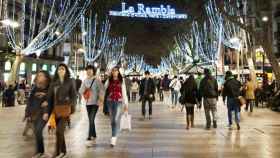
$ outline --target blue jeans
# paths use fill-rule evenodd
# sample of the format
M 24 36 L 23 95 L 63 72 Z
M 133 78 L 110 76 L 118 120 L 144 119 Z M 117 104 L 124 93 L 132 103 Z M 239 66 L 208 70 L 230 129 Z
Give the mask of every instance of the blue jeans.
M 178 99 L 178 94 L 179 92 L 175 90 L 172 90 L 172 94 L 171 98 L 172 96 L 171 100 L 172 98 L 172 103 L 173 105 L 177 105 Z
M 229 98 L 228 96 L 227 100 L 228 116 L 229 125 L 232 125 L 232 112 L 234 111 L 235 117 L 235 121 L 238 125 L 240 121 L 240 108 L 239 103 L 237 98 Z
M 90 138 L 92 137 L 96 138 L 96 133 L 95 122 L 95 118 L 98 111 L 98 107 L 99 108 L 97 105 L 87 105 L 86 108 L 87 106 L 87 110 L 89 121 L 89 129 L 88 136 L 88 140 L 92 139 Z
M 112 137 L 116 137 L 118 133 L 119 129 L 120 122 L 120 118 L 122 109 L 122 104 L 121 102 L 109 101 L 108 102 L 108 107 L 110 115 L 111 124 L 112 132 Z

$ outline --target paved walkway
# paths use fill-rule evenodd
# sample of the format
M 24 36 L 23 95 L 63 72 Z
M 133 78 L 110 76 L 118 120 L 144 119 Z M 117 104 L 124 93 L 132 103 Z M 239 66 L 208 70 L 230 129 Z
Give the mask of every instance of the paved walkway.
M 133 130 L 130 132 L 125 132 L 120 135 L 116 148 L 110 148 L 109 143 L 111 132 L 109 123 L 109 119 L 100 112 L 97 116 L 97 131 L 98 137 L 96 146 L 92 148 L 86 148 L 84 144 L 86 139 L 88 122 L 84 107 L 72 117 L 72 128 L 67 130 L 66 137 L 68 152 L 71 158 L 108 158 L 112 157 L 117 158 L 151 158 L 155 157 L 166 158 L 237 158 L 280 158 L 280 113 L 276 113 L 266 109 L 256 109 L 253 114 L 242 113 L 241 131 L 227 129 L 227 119 L 225 106 L 220 101 L 218 107 L 218 112 L 219 118 L 218 125 L 218 129 L 207 131 L 204 129 L 205 119 L 203 110 L 195 112 L 195 127 L 189 131 L 185 130 L 185 113 L 178 110 L 172 110 L 160 102 L 156 102 L 154 106 L 154 112 L 153 119 L 142 121 L 140 113 L 140 103 L 131 103 L 129 110 L 133 117 L 132 124 Z M 34 152 L 34 143 L 31 138 L 27 139 L 22 136 L 22 132 L 24 124 L 22 120 L 24 109 L 24 105 L 13 108 L 0 109 L 0 158 L 30 158 Z M 49 135 L 45 130 L 45 143 L 48 153 L 53 153 L 55 139 L 54 135 Z

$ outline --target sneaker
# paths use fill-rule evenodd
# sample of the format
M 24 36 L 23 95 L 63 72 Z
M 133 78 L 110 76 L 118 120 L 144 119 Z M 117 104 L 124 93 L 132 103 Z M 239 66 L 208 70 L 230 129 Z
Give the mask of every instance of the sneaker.
M 213 121 L 213 127 L 216 128 L 217 128 L 217 122 L 215 121 Z
M 117 141 L 117 137 L 112 137 L 111 140 L 111 147 L 114 147 L 115 146 Z

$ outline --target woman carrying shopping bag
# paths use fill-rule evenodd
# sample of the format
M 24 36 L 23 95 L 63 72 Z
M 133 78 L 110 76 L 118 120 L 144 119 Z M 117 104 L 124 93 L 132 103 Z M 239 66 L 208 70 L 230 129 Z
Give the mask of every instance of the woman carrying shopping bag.
M 105 85 L 105 89 L 108 90 L 107 100 L 110 116 L 112 132 L 111 145 L 113 147 L 116 145 L 118 132 L 119 131 L 120 121 L 120 116 L 123 109 L 126 113 L 128 110 L 128 100 L 126 91 L 126 87 L 125 83 L 121 74 L 120 75 L 119 67 L 114 67 L 111 72 L 110 78 L 106 81 Z

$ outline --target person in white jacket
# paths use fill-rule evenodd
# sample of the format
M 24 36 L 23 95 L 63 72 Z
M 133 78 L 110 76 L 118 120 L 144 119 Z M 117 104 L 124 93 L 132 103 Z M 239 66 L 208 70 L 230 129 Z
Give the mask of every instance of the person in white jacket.
M 176 107 L 176 106 L 178 102 L 178 97 L 181 87 L 181 82 L 179 81 L 177 76 L 174 76 L 174 78 L 170 83 L 169 87 L 171 88 L 171 96 L 172 104 L 172 108 Z
M 125 82 L 121 74 L 120 75 L 119 67 L 114 67 L 111 72 L 110 78 L 106 81 L 105 85 L 106 93 L 106 98 L 110 115 L 111 124 L 112 132 L 111 145 L 113 148 L 116 144 L 118 131 L 119 131 L 120 122 L 120 118 L 122 110 L 123 108 L 124 112 L 128 112 L 128 101 Z
M 136 100 L 137 93 L 139 93 L 139 86 L 137 80 L 134 78 L 132 82 L 131 90 L 132 94 L 132 101 L 135 102 Z

